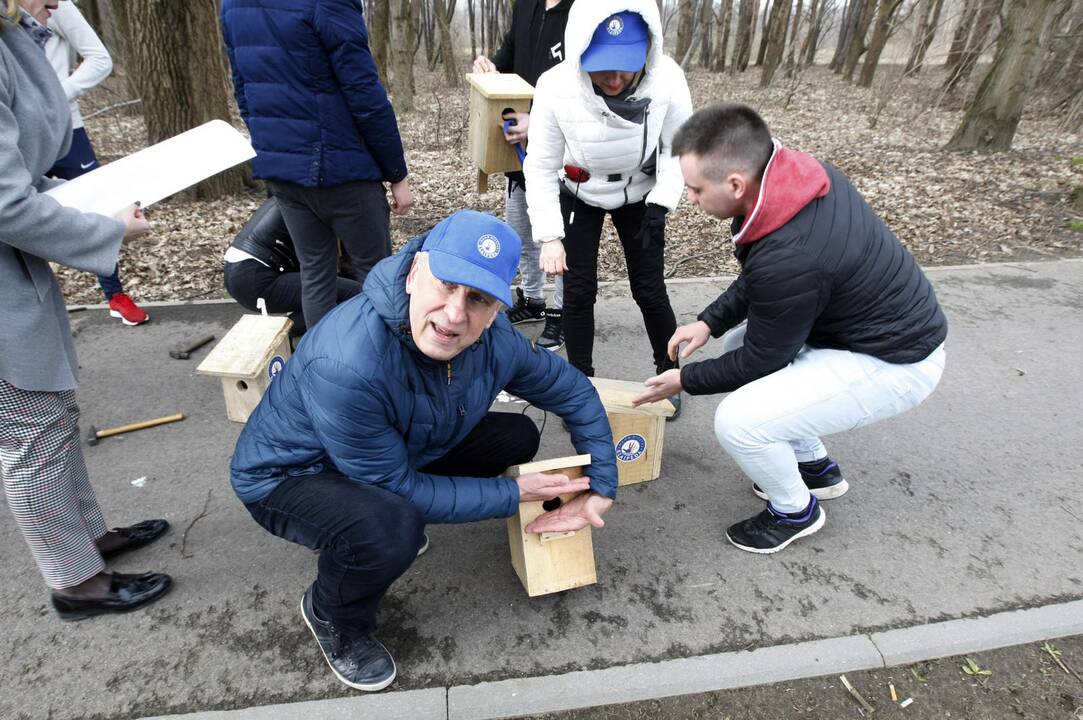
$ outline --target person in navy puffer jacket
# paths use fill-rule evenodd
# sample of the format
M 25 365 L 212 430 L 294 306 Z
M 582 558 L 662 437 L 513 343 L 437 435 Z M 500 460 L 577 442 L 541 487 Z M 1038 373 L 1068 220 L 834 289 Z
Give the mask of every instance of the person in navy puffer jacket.
M 404 215 L 414 203 L 395 115 L 371 55 L 360 0 L 223 0 L 221 11 L 223 34 L 232 70 L 236 100 L 258 156 L 253 161 L 253 176 L 266 180 L 281 209 L 300 260 L 303 313 L 308 327 L 313 327 L 336 303 L 338 238 L 353 260 L 355 275 L 360 282 L 372 267 L 391 252 L 389 211 Z M 389 208 L 384 183 L 390 183 L 392 200 Z
M 612 504 L 617 484 L 616 458 L 606 413 L 590 381 L 556 354 L 538 349 L 513 328 L 502 309 L 512 302 L 510 289 L 520 258 L 520 238 L 502 220 L 474 211 L 459 211 L 373 268 L 361 294 L 339 305 L 305 335 L 296 352 L 273 381 L 239 437 L 231 467 L 232 486 L 256 521 L 276 536 L 320 550 L 317 579 L 302 597 L 302 613 L 337 677 L 352 688 L 373 691 L 386 687 L 395 677 L 395 664 L 387 650 L 372 638 L 378 604 L 389 587 L 426 548 L 425 523 L 457 523 L 512 516 L 521 501 L 549 499 L 570 491 L 583 493 L 528 526 L 529 533 L 603 526 L 602 516 Z M 565 419 L 576 450 L 593 458 L 584 478 L 527 474 L 514 479 L 502 475 L 508 466 L 531 461 L 539 446 L 539 433 L 532 420 L 519 413 L 489 412 L 492 402 L 503 389 Z

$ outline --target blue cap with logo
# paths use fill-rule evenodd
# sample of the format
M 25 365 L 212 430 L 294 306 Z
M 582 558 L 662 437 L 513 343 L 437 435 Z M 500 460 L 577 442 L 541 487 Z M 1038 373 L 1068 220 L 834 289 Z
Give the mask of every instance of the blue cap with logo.
M 521 239 L 508 224 L 491 215 L 472 210 L 462 210 L 453 214 L 439 223 L 431 230 L 421 249 L 429 254 L 429 266 L 433 275 L 443 281 L 474 288 L 492 296 L 509 306 L 514 304 L 510 289 L 518 268 L 521 251 Z
M 630 11 L 624 11 L 610 16 L 597 27 L 587 48 L 581 56 L 580 62 L 583 69 L 588 72 L 616 71 L 635 72 L 644 67 L 649 46 L 650 32 L 646 22 L 640 14 Z

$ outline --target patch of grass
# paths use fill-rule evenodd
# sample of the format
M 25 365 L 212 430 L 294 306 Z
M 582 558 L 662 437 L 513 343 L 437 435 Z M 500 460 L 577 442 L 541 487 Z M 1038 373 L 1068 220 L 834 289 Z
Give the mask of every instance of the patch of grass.
M 1070 220 L 1070 226 L 1071 230 L 1079 232 L 1083 232 L 1083 220 Z
M 965 662 L 961 667 L 964 673 L 970 676 L 976 677 L 983 676 L 988 676 L 992 675 L 992 670 L 982 668 L 971 658 L 966 656 Z

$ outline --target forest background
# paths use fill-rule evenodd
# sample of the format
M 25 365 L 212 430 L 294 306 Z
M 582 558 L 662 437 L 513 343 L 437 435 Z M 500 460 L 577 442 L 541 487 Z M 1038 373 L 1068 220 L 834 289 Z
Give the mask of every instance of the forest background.
M 780 140 L 841 168 L 922 264 L 933 265 L 1079 256 L 1083 242 L 1083 0 L 658 0 L 665 27 L 665 51 L 684 66 L 696 108 L 721 98 L 746 103 L 761 111 Z M 456 209 L 467 207 L 503 213 L 503 182 L 479 194 L 467 146 L 468 90 L 463 78 L 476 54 L 495 52 L 509 23 L 512 4 L 503 0 L 364 0 L 373 56 L 395 106 L 417 202 L 409 216 L 391 218 L 396 247 Z M 114 76 L 81 100 L 87 130 L 103 163 L 218 117 L 247 132 L 236 111 L 220 31 L 217 0 L 77 0 L 115 58 Z M 223 297 L 221 258 L 231 239 L 266 196 L 245 165 L 150 209 L 151 236 L 125 245 L 120 265 L 127 291 L 139 302 Z M 713 276 L 736 271 L 728 227 L 683 202 L 667 224 L 667 274 L 672 277 Z M 58 267 L 68 301 L 82 303 L 101 299 L 92 275 Z M 608 223 L 600 271 L 604 280 L 624 278 L 623 260 Z

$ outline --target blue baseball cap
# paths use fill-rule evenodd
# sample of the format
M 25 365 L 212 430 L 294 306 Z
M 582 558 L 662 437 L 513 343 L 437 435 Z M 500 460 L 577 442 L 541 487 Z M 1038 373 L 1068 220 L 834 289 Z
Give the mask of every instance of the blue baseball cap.
M 649 45 L 650 32 L 646 22 L 640 14 L 630 11 L 623 11 L 610 16 L 597 27 L 588 46 L 581 56 L 581 67 L 588 72 L 615 71 L 634 72 L 644 68 Z
M 517 233 L 507 224 L 491 215 L 472 210 L 462 210 L 451 215 L 436 225 L 430 232 L 423 244 L 422 251 L 429 252 L 429 267 L 434 276 L 443 281 L 475 288 L 496 298 L 509 306 L 514 305 L 510 289 L 518 268 L 521 251 L 521 241 Z

